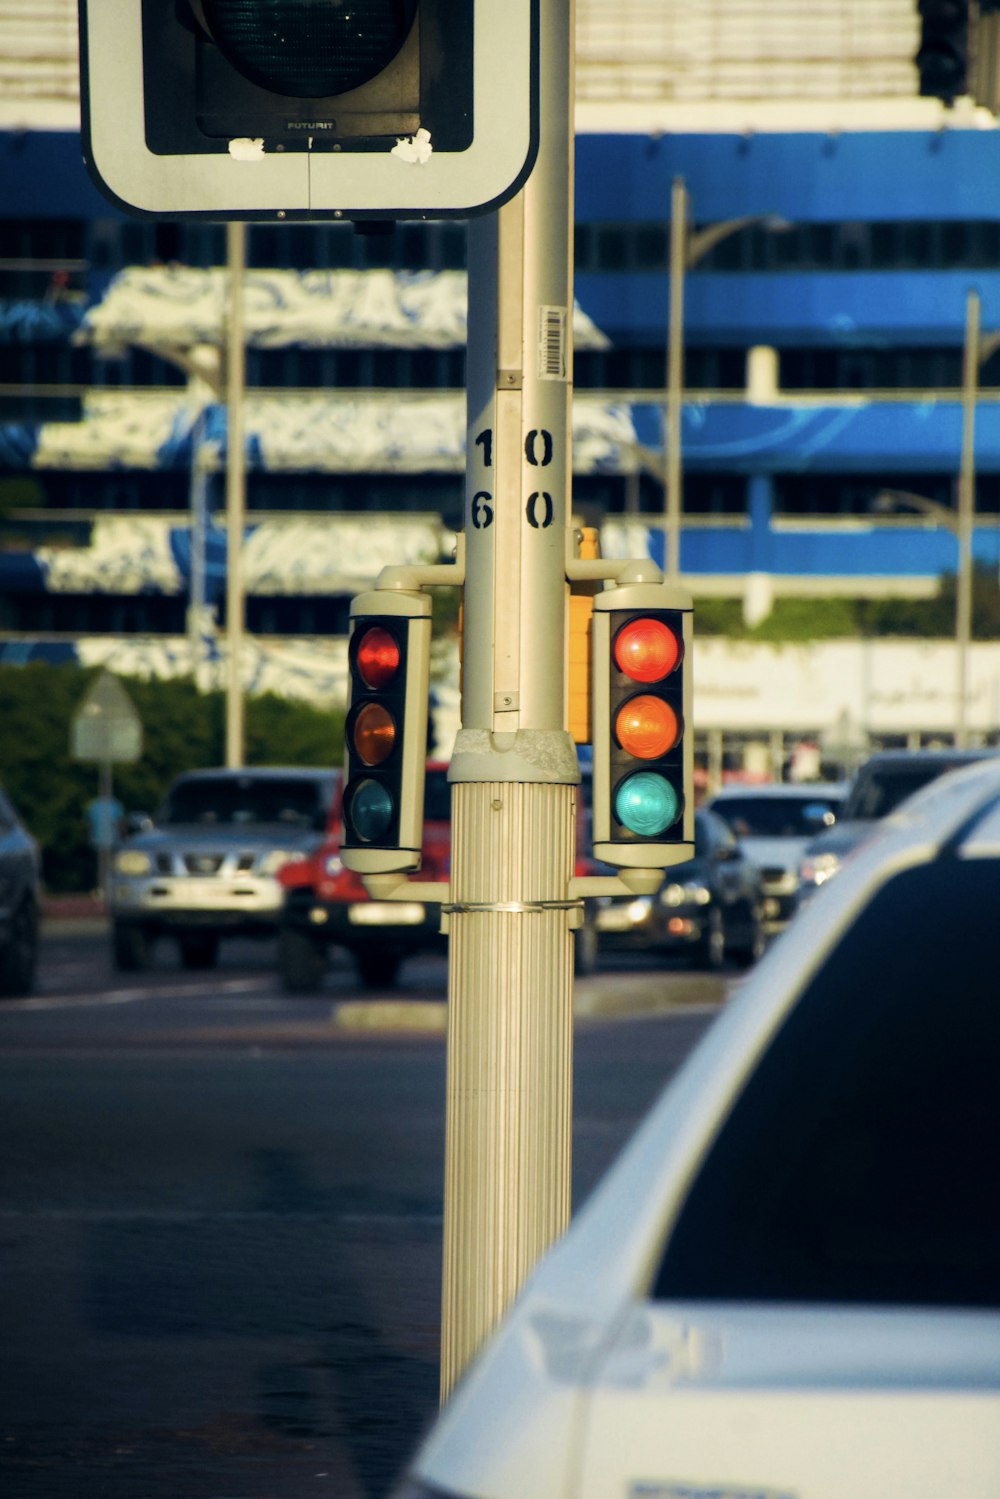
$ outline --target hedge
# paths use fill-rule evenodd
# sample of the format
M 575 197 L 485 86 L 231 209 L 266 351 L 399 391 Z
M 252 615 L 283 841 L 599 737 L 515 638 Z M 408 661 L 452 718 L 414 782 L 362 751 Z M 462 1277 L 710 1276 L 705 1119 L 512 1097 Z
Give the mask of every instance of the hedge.
M 85 807 L 99 793 L 99 766 L 74 760 L 70 752 L 71 721 L 99 671 L 72 665 L 0 666 L 0 780 L 42 848 L 43 879 L 50 893 L 91 890 L 96 884 L 96 858 L 90 842 Z M 152 681 L 121 679 L 143 723 L 143 753 L 138 763 L 113 766 L 113 793 L 128 812 L 154 812 L 172 779 L 182 771 L 221 765 L 225 762 L 225 694 L 199 692 L 190 680 Z M 246 764 L 339 765 L 343 747 L 343 712 L 325 711 L 270 695 L 248 698 L 245 706 Z

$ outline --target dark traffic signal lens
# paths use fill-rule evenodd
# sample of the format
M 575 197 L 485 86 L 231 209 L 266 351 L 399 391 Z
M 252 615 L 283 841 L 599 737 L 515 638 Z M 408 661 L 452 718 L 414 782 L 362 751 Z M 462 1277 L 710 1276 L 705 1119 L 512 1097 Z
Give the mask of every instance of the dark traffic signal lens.
M 384 785 L 373 780 L 368 779 L 357 782 L 352 789 L 345 809 L 356 838 L 363 843 L 376 842 L 385 836 L 391 827 L 396 809 L 392 795 Z
M 204 24 L 223 56 L 247 79 L 270 92 L 290 97 L 315 98 L 343 94 L 366 83 L 380 73 L 400 51 L 412 24 L 417 0 L 199 0 Z

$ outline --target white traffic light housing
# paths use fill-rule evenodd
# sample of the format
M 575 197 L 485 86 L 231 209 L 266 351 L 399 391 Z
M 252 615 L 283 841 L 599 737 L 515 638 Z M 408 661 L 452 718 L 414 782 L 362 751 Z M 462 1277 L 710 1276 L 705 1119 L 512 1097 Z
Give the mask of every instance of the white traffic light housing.
M 103 192 L 127 211 L 220 219 L 406 218 L 464 216 L 495 208 L 519 188 L 533 166 L 538 134 L 537 40 L 539 0 L 80 0 L 82 125 L 85 161 Z
M 595 858 L 623 868 L 654 869 L 685 861 L 694 854 L 693 740 L 690 661 L 693 615 L 690 597 L 666 584 L 633 584 L 605 589 L 595 597 L 592 630 L 593 842 Z
M 429 674 L 431 631 L 430 595 L 385 589 L 357 595 L 351 606 L 351 634 L 348 647 L 349 697 L 345 727 L 345 762 L 340 853 L 345 867 L 363 874 L 403 872 L 419 868 L 423 839 L 424 782 L 428 743 Z

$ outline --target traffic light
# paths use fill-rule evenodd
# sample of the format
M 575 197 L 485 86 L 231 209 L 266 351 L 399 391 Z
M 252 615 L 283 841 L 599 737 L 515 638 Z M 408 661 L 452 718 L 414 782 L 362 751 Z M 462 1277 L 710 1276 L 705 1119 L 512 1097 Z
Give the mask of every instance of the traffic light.
M 939 98 L 951 104 L 956 97 L 969 93 L 970 33 L 970 0 L 919 0 L 918 8 L 921 22 L 921 39 L 915 61 L 918 69 L 920 95 Z
M 80 0 L 83 155 L 102 192 L 129 211 L 241 219 L 462 217 L 498 206 L 519 187 L 533 165 L 538 133 L 537 42 L 539 0 Z
M 427 753 L 431 602 L 426 594 L 378 590 L 356 596 L 351 606 L 352 626 L 348 648 L 349 698 L 345 729 L 345 767 L 342 806 L 341 856 L 345 867 L 363 874 L 402 872 L 419 868 L 422 843 L 425 766 Z
M 593 747 L 593 839 L 595 858 L 620 867 L 657 868 L 684 861 L 693 855 L 693 770 L 690 661 L 693 613 L 689 596 L 666 584 L 635 584 L 605 589 L 594 600 L 592 717 Z

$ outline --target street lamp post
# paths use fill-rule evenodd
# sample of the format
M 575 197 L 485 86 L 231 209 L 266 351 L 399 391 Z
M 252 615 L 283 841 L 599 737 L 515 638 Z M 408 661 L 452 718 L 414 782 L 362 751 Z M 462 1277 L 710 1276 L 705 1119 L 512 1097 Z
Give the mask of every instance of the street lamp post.
M 956 537 L 958 551 L 956 581 L 955 643 L 956 649 L 956 694 L 954 740 L 956 747 L 964 748 L 968 741 L 968 688 L 972 614 L 972 544 L 975 509 L 975 422 L 981 367 L 1000 345 L 1000 331 L 994 331 L 984 337 L 981 332 L 981 305 L 979 293 L 971 288 L 967 294 L 963 354 L 962 395 L 962 432 L 956 508 L 952 509 L 921 495 L 893 489 L 881 491 L 874 501 L 874 509 L 885 511 L 905 506 L 931 517 Z
M 684 178 L 676 176 L 672 182 L 670 236 L 666 402 L 665 425 L 665 525 L 664 542 L 665 574 L 669 581 L 677 581 L 680 569 L 680 542 L 682 509 L 681 434 L 681 418 L 683 397 L 684 285 L 689 253 L 688 217 L 690 202 Z
M 664 569 L 668 580 L 677 581 L 680 569 L 680 544 L 682 521 L 682 455 L 681 420 L 683 400 L 684 306 L 685 275 L 715 246 L 730 235 L 754 224 L 767 224 L 776 229 L 788 227 L 785 221 L 772 214 L 745 215 L 711 224 L 696 232 L 690 230 L 690 197 L 684 177 L 677 175 L 672 180 L 669 255 L 667 358 L 664 423 L 665 432 L 664 477 Z
M 960 484 L 959 505 L 955 510 L 919 494 L 893 489 L 881 490 L 872 504 L 875 511 L 886 512 L 905 507 L 926 515 L 955 536 L 958 546 L 955 628 L 956 670 L 956 697 L 953 735 L 955 747 L 964 748 L 968 739 L 967 722 L 968 662 L 971 633 L 971 508 L 966 522 Z M 968 422 L 963 422 L 963 427 L 968 431 Z
M 972 614 L 972 541 L 975 495 L 975 423 L 980 366 L 983 359 L 980 324 L 980 298 L 977 291 L 971 290 L 967 294 L 963 362 L 962 403 L 962 436 L 957 501 L 958 569 L 956 583 L 956 609 L 957 693 L 955 739 L 956 746 L 965 747 L 967 739 L 968 664 Z
M 238 768 L 245 760 L 245 712 L 242 667 L 245 609 L 243 547 L 246 495 L 244 436 L 245 343 L 243 298 L 245 257 L 245 224 L 231 221 L 227 226 L 228 297 L 226 341 L 227 455 L 226 480 L 227 536 L 227 621 L 226 766 Z

